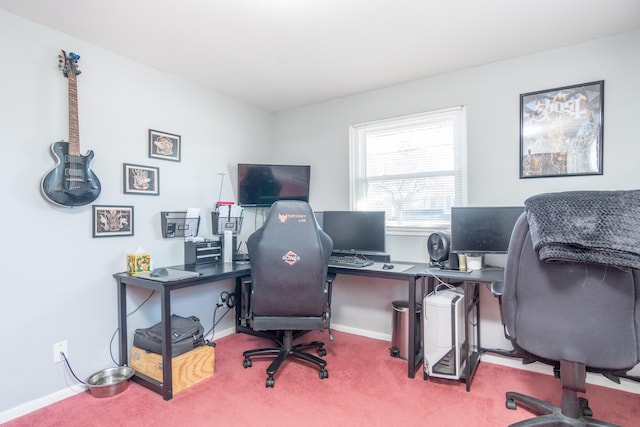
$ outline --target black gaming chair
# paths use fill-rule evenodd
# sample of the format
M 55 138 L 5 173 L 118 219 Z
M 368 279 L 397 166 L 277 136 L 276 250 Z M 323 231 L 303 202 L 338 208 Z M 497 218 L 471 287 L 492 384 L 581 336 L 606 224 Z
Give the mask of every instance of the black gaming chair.
M 247 244 L 251 265 L 250 324 L 254 331 L 267 331 L 280 345 L 273 348 L 264 348 L 244 351 L 244 368 L 252 366 L 251 357 L 275 356 L 274 360 L 266 370 L 267 376 L 266 387 L 274 387 L 274 375 L 285 360 L 290 357 L 302 360 L 318 367 L 320 379 L 327 378 L 326 361 L 302 350 L 315 347 L 319 356 L 327 355 L 322 342 L 318 341 L 293 346 L 293 340 L 306 331 L 322 330 L 329 326 L 331 282 L 327 275 L 329 258 L 333 245 L 330 237 L 321 230 L 308 203 L 299 201 L 277 201 L 272 205 L 268 216 L 263 226 L 249 237 Z
M 585 392 L 586 370 L 605 373 L 625 373 L 639 361 L 640 301 L 640 277 L 638 270 L 584 262 L 542 262 L 533 245 L 526 213 L 516 223 L 511 238 L 505 271 L 505 279 L 501 297 L 502 316 L 506 334 L 513 344 L 516 352 L 524 358 L 556 365 L 562 387 L 562 404 L 560 409 L 538 399 L 515 392 L 506 393 L 506 408 L 515 409 L 518 404 L 541 416 L 517 423 L 512 426 L 564 425 L 569 426 L 613 426 L 608 423 L 591 418 L 592 413 L 587 400 L 577 394 Z

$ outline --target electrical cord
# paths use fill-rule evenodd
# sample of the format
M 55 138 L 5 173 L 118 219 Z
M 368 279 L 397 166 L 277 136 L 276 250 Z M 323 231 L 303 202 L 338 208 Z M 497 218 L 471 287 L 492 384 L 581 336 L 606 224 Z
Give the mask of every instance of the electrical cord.
M 210 334 L 211 332 L 211 341 L 213 341 L 215 327 L 216 325 L 216 321 L 215 321 L 217 314 L 217 310 L 223 305 L 217 304 L 216 303 L 213 313 L 212 322 L 212 326 L 209 330 L 204 333 L 204 337 Z M 226 313 L 222 315 L 221 319 L 223 318 Z
M 243 240 L 239 242 L 237 248 L 236 247 L 236 252 L 241 253 L 241 250 L 243 243 L 247 251 L 248 254 L 248 248 L 246 244 L 246 241 Z
M 69 371 L 75 379 L 77 381 L 82 384 L 86 384 L 84 381 L 80 380 L 73 370 L 65 353 L 64 352 L 60 352 L 64 360 Z
M 69 371 L 75 379 L 77 381 L 82 384 L 86 384 L 84 381 L 80 380 L 73 370 L 67 357 L 65 353 L 61 351 L 60 355 L 61 354 Z M 120 328 L 116 328 L 110 340 L 109 347 L 109 353 L 112 360 L 115 365 L 118 365 L 113 355 L 112 348 L 114 339 Z M 155 289 L 142 303 L 131 312 L 127 314 L 127 317 L 135 313 L 152 297 L 155 292 Z
M 119 331 L 119 328 L 116 328 L 110 340 L 109 346 L 109 350 L 110 356 L 112 360 L 115 365 L 118 365 L 113 355 L 112 348 L 114 339 L 116 335 Z M 155 293 L 157 291 L 153 290 L 145 300 L 140 304 L 132 311 L 126 315 L 128 317 L 132 315 L 138 311 L 144 304 L 148 302 Z
M 424 271 L 433 277 L 438 283 L 434 286 L 434 290 L 428 294 L 426 295 L 429 296 L 436 295 L 440 287 L 446 287 L 447 289 L 454 290 L 456 289 L 456 286 L 455 286 L 443 281 L 440 277 L 433 272 L 428 269 Z
M 236 306 L 237 302 L 237 297 L 235 293 L 230 293 L 224 290 L 220 295 L 220 299 L 222 302 L 222 304 L 219 303 L 215 305 L 212 322 L 212 327 L 203 335 L 207 336 L 211 332 L 211 339 L 213 340 L 215 328 L 220 321 Z M 226 310 L 216 322 L 217 312 L 218 309 L 226 306 Z
M 109 346 L 109 350 L 110 356 L 115 365 L 116 364 L 118 363 L 116 362 L 112 352 L 112 347 L 114 339 L 119 330 L 119 328 L 116 328 L 111 338 Z
M 226 300 L 226 304 L 229 309 L 234 308 L 236 308 L 235 307 L 237 303 L 237 297 L 235 293 L 231 293 L 233 294 L 229 294 Z

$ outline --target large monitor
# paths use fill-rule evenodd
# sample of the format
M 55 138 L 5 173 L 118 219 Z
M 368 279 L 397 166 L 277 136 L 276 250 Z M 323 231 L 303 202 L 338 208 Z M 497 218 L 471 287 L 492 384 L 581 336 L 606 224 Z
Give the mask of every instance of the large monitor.
M 322 229 L 333 239 L 333 253 L 358 254 L 381 254 L 385 252 L 385 211 L 324 211 L 322 215 Z
M 451 234 L 450 251 L 457 253 L 507 253 L 512 230 L 518 217 L 524 212 L 524 207 L 451 207 Z
M 310 172 L 310 165 L 286 165 L 252 164 L 239 163 L 238 168 L 238 204 L 242 206 L 256 207 L 263 206 L 271 206 L 276 200 L 296 200 L 309 201 Z

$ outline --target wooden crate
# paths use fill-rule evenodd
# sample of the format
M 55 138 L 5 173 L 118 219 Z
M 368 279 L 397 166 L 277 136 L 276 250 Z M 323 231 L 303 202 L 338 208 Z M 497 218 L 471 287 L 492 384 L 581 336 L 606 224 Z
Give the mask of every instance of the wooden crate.
M 184 389 L 209 377 L 214 374 L 214 355 L 215 351 L 214 347 L 205 345 L 196 348 L 188 352 L 172 358 L 172 372 L 173 394 L 177 393 Z M 162 359 L 162 355 L 154 353 L 132 346 L 130 354 L 130 367 L 139 372 L 160 382 L 163 382 Z

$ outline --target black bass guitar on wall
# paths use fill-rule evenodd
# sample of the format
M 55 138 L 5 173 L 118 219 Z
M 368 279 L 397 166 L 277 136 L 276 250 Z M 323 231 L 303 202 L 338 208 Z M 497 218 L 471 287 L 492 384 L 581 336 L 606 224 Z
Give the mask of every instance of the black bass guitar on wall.
M 63 207 L 76 207 L 90 204 L 99 197 L 101 190 L 100 181 L 90 168 L 90 163 L 94 156 L 93 151 L 88 151 L 86 156 L 80 155 L 78 115 L 77 81 L 76 76 L 82 72 L 77 69 L 77 64 L 80 57 L 72 52 L 68 56 L 63 49 L 59 56 L 59 65 L 68 81 L 69 107 L 69 142 L 59 141 L 51 145 L 51 150 L 57 161 L 56 165 L 43 177 L 41 184 L 41 189 L 44 196 L 50 202 Z

